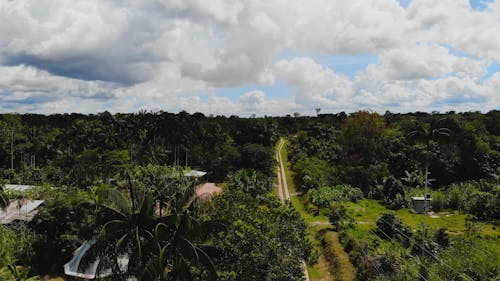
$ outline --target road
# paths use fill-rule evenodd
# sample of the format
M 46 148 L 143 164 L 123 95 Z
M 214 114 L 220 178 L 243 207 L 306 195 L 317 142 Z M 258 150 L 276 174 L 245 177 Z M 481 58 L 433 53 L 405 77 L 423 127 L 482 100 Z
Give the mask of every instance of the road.
M 280 199 L 283 204 L 290 202 L 290 193 L 289 193 L 287 180 L 281 152 L 285 142 L 283 138 L 280 138 L 280 142 L 276 151 L 276 159 L 278 162 L 278 191 Z M 310 281 L 305 261 L 302 261 L 302 265 L 304 273 L 304 278 L 306 281 Z

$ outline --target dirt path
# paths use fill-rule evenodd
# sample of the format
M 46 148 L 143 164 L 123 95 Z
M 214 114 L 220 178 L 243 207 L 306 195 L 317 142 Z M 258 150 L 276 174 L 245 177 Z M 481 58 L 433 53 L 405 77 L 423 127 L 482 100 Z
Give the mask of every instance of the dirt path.
M 311 278 L 316 281 L 331 281 L 336 280 L 351 281 L 356 280 L 356 272 L 354 267 L 350 261 L 348 254 L 344 250 L 339 240 L 338 232 L 332 231 L 330 222 L 322 218 L 316 218 L 315 216 L 313 220 L 308 220 L 309 229 L 316 239 L 324 241 L 325 245 L 321 250 L 321 254 L 316 265 L 311 270 Z M 276 152 L 276 157 L 278 164 L 278 180 L 279 184 L 278 189 L 280 198 L 283 203 L 291 200 L 287 182 L 285 165 L 282 154 L 282 150 L 285 144 L 284 139 L 280 139 Z M 308 281 L 310 280 L 307 272 L 307 268 L 304 262 L 304 271 Z M 294 197 L 299 195 L 292 187 Z M 298 201 L 294 199 L 294 204 L 303 204 Z M 300 209 L 302 206 L 294 206 Z
M 288 190 L 288 185 L 286 177 L 285 170 L 283 162 L 281 153 L 284 143 L 285 143 L 283 139 L 281 137 L 277 150 L 276 155 L 277 160 L 279 164 L 278 172 L 279 184 L 278 188 L 279 192 L 279 195 L 282 203 L 288 203 L 290 200 L 290 194 Z M 304 277 L 306 281 L 310 281 L 305 261 L 302 261 L 302 265 L 304 273 Z

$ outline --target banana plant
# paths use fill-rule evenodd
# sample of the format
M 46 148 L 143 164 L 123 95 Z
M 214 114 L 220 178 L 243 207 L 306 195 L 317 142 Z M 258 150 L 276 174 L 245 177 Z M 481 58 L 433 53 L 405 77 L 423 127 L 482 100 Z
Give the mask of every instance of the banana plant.
M 11 264 L 7 266 L 8 269 L 15 281 L 33 281 L 38 280 L 40 279 L 36 276 L 32 277 L 29 277 L 30 268 L 28 267 L 27 267 L 20 269 L 16 266 L 12 264 Z

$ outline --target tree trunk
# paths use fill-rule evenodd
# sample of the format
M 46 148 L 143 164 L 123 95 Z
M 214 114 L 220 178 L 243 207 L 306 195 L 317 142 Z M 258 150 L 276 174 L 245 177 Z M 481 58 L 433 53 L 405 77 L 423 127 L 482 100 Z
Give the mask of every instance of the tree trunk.
M 11 139 L 10 146 L 11 162 L 11 169 L 14 170 L 14 154 L 13 143 L 14 131 L 15 130 L 11 129 Z

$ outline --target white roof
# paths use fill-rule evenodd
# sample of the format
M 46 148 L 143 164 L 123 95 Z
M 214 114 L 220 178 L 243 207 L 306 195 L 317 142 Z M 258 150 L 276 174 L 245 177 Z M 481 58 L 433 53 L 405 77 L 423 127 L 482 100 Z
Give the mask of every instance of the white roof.
M 185 173 L 185 176 L 188 177 L 202 177 L 207 174 L 206 172 L 194 170 L 192 170 L 190 171 Z
M 16 220 L 31 221 L 34 217 L 38 211 L 37 208 L 45 201 L 41 200 L 13 200 L 5 210 L 0 210 L 0 224 L 9 224 Z
M 27 191 L 32 189 L 37 186 L 28 185 L 24 185 L 10 184 L 5 184 L 4 186 L 5 190 L 9 190 L 22 192 Z
M 112 275 L 112 269 L 101 269 L 99 273 L 97 273 L 97 269 L 99 264 L 99 258 L 95 259 L 95 261 L 89 264 L 85 270 L 79 268 L 81 261 L 84 255 L 90 248 L 94 243 L 93 241 L 85 241 L 79 248 L 75 250 L 74 256 L 69 262 L 64 265 L 64 271 L 66 275 L 71 276 L 88 279 L 92 279 L 108 277 Z M 118 259 L 118 263 L 121 270 L 125 270 L 127 268 L 129 259 L 125 256 Z M 126 280 L 134 280 L 130 278 Z
M 412 200 L 419 201 L 424 201 L 425 199 L 425 197 L 412 197 Z M 428 201 L 432 200 L 432 198 L 427 198 Z

